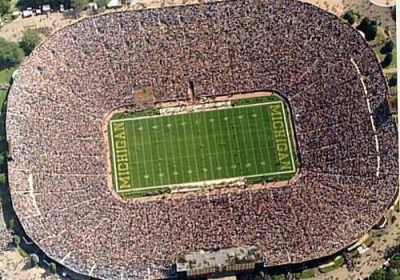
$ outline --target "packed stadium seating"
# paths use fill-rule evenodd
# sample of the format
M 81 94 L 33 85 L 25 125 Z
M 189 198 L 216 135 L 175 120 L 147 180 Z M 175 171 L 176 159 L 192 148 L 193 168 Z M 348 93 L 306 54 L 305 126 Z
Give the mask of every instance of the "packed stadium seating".
M 398 184 L 397 129 L 390 115 L 385 99 L 389 90 L 375 54 L 356 30 L 336 17 L 312 5 L 290 0 L 245 0 L 147 10 L 118 12 L 85 19 L 57 32 L 37 48 L 24 62 L 15 78 L 9 95 L 7 111 L 7 137 L 13 147 L 12 159 L 9 163 L 9 181 L 14 208 L 27 234 L 52 258 L 78 272 L 106 279 L 139 279 L 165 277 L 174 258 L 180 252 L 238 245 L 261 244 L 268 265 L 302 262 L 332 254 L 353 243 L 380 219 L 393 199 Z M 122 200 L 113 195 L 107 180 L 107 143 L 104 136 L 104 118 L 113 108 L 123 105 L 140 106 L 132 93 L 134 88 L 152 86 L 157 101 L 186 98 L 189 82 L 193 83 L 196 94 L 200 96 L 213 96 L 264 90 L 277 92 L 289 101 L 297 140 L 297 151 L 300 164 L 299 176 L 282 188 L 245 189 L 220 193 L 196 193 L 164 199 L 142 200 Z

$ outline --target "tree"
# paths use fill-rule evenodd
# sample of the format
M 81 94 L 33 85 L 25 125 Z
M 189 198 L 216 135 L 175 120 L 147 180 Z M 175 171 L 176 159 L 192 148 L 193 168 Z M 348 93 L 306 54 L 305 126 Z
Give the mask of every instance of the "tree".
M 4 154 L 0 154 L 0 170 L 4 169 L 3 168 L 5 157 L 5 155 Z
M 0 186 L 5 185 L 6 181 L 6 175 L 4 173 L 0 173 Z
M 392 53 L 388 53 L 385 57 L 383 61 L 381 62 L 381 66 L 384 68 L 390 65 L 393 59 L 393 55 Z
M 398 273 L 396 269 L 390 268 L 389 268 L 387 272 L 386 279 L 387 280 L 394 280 L 398 279 L 397 276 L 398 278 Z
M 86 8 L 88 4 L 88 0 L 71 0 L 71 5 L 74 10 L 75 14 L 77 15 Z
M 393 74 L 395 75 L 392 75 L 388 81 L 389 86 L 392 87 L 397 85 L 397 74 Z
M 371 274 L 370 279 L 373 280 L 386 280 L 385 277 L 386 279 L 385 271 L 382 269 L 380 269 L 375 271 Z
M 10 1 L 8 0 L 0 0 L 0 14 L 3 15 L 8 13 L 10 8 Z
M 353 11 L 351 10 L 350 10 L 346 12 L 343 17 L 348 23 L 352 25 L 353 24 L 355 23 L 355 15 Z
M 27 56 L 31 53 L 36 46 L 41 42 L 41 38 L 39 32 L 38 32 L 35 30 L 31 29 L 27 29 L 24 33 L 20 43 L 20 46 L 23 50 Z
M 364 17 L 357 29 L 361 31 L 365 34 L 365 39 L 368 41 L 374 40 L 377 34 L 377 22 L 373 20 L 371 20 L 367 17 Z
M 57 272 L 57 268 L 55 263 L 51 262 L 53 263 L 50 263 L 50 270 L 52 273 L 56 273 Z
M 400 254 L 396 254 L 391 260 L 390 262 L 390 266 L 391 268 L 399 270 L 400 268 Z
M 32 267 L 37 266 L 39 263 L 39 257 L 35 254 L 31 254 L 30 257 L 30 259 Z
M 16 226 L 16 220 L 13 218 L 12 217 L 9 221 L 9 229 L 14 230 Z
M 109 2 L 109 0 L 95 0 L 96 5 L 97 3 L 98 8 L 102 8 L 106 6 Z
M 19 48 L 18 44 L 11 42 L 7 41 L 3 38 L 0 37 L 0 70 L 13 67 L 18 65 L 21 61 L 22 60 L 24 55 L 23 51 Z
M 386 54 L 392 52 L 395 46 L 393 41 L 392 40 L 388 40 L 390 41 L 387 41 L 383 47 L 382 47 L 380 51 L 382 54 Z
M 14 235 L 13 238 L 13 243 L 18 247 L 20 244 L 20 237 L 18 235 Z

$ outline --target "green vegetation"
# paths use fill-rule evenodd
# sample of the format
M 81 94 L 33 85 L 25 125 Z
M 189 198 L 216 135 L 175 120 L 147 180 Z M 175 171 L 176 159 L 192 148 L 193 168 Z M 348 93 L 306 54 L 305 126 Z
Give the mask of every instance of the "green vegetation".
M 70 0 L 71 4 L 71 6 L 74 10 L 73 9 L 73 14 L 75 17 L 79 16 L 80 13 L 88 6 L 89 0 Z
M 397 212 L 400 212 L 400 201 L 398 201 L 394 206 L 394 210 Z
M 349 10 L 344 14 L 343 19 L 344 19 L 351 25 L 353 25 L 354 24 L 356 20 L 356 16 L 354 12 L 351 10 Z
M 242 177 L 247 177 L 251 182 L 254 175 L 256 182 L 261 176 L 265 181 L 282 180 L 289 180 L 295 172 L 295 163 L 291 135 L 291 123 L 286 114 L 284 104 L 277 96 L 272 97 L 235 102 L 233 106 L 222 109 L 180 114 L 159 116 L 159 110 L 153 110 L 128 114 L 117 114 L 111 121 L 109 127 L 111 159 L 113 169 L 114 183 L 118 192 L 124 197 L 134 197 L 167 193 L 169 189 L 162 189 L 163 186 L 224 179 Z M 265 104 L 266 99 L 274 103 Z M 279 153 L 277 149 L 278 142 L 280 149 Z
M 394 57 L 392 53 L 387 53 L 389 54 L 386 54 L 382 62 L 381 63 L 382 67 L 385 68 L 389 66 L 393 61 Z
M 396 253 L 398 254 L 395 254 L 390 262 L 390 266 L 395 269 L 400 270 L 400 253 Z
M 20 237 L 18 235 L 14 235 L 13 237 L 13 241 L 14 245 L 18 247 L 20 244 Z
M 306 279 L 311 278 L 315 276 L 315 269 L 313 268 L 309 269 L 307 269 L 301 272 L 300 277 L 302 279 Z
M 106 6 L 109 2 L 109 0 L 95 0 L 95 2 L 99 8 L 102 8 Z
M 29 257 L 29 254 L 22 249 L 22 248 L 18 246 L 17 250 L 18 250 L 19 253 L 22 257 L 27 258 Z
M 381 237 L 385 235 L 387 233 L 383 230 L 376 230 L 372 231 L 372 236 L 375 237 Z
M 335 265 L 335 267 L 341 267 L 344 263 L 345 261 L 343 256 L 339 256 L 337 257 L 336 257 L 334 261 Z
M 0 185 L 5 185 L 6 181 L 6 175 L 4 173 L 0 173 Z
M 400 269 L 400 253 L 397 253 L 397 254 L 393 256 L 389 263 L 389 267 L 385 269 L 379 269 L 374 271 L 371 275 L 369 279 L 374 280 L 400 280 L 400 273 L 399 275 Z
M 344 258 L 343 256 L 339 256 L 332 260 L 327 263 L 327 264 L 331 263 L 330 265 L 322 266 L 319 267 L 320 272 L 325 273 L 331 272 L 332 271 L 342 266 L 345 262 Z M 350 254 L 351 256 L 351 253 Z
M 10 67 L 12 68 L 8 68 L 1 70 L 0 71 L 0 84 L 8 84 L 10 82 L 12 75 L 17 68 L 15 67 Z
M 372 238 L 371 237 L 370 235 L 365 242 L 364 241 L 365 246 L 370 247 L 372 246 L 374 242 Z
M 361 31 L 365 34 L 365 38 L 367 41 L 371 41 L 374 40 L 377 35 L 378 31 L 378 26 L 376 21 L 374 20 L 370 20 L 368 17 L 364 17 L 366 18 L 363 18 L 357 29 Z
M 328 273 L 336 269 L 337 268 L 333 265 L 329 266 L 323 267 L 321 267 L 319 269 L 321 273 Z
M 352 250 L 350 253 L 349 251 L 349 255 L 353 258 L 359 258 L 360 256 L 360 254 L 358 250 L 356 249 Z
M 26 29 L 28 30 L 25 30 L 22 38 L 20 44 L 20 46 L 24 52 L 27 57 L 33 50 L 41 41 L 41 38 L 39 32 L 35 30 L 31 29 Z
M 382 45 L 379 45 L 373 48 L 380 62 L 381 62 L 381 67 L 390 69 L 391 68 L 395 68 L 397 64 L 397 50 L 396 48 L 392 48 L 390 52 L 387 51 L 391 48 L 384 45 L 386 44 Z M 377 43 L 380 40 L 376 40 Z M 384 39 L 383 37 L 382 40 Z
M 388 81 L 389 87 L 396 87 L 397 85 L 397 73 L 396 73 L 392 75 L 391 75 L 388 77 Z
M 30 256 L 30 260 L 32 267 L 34 267 L 38 265 L 39 263 L 39 257 L 35 254 L 31 254 Z
M 0 70 L 1 70 L 14 67 L 18 65 L 22 60 L 24 56 L 23 52 L 19 47 L 17 43 L 9 42 L 5 40 L 6 39 L 0 37 Z
M 8 13 L 11 7 L 11 4 L 9 0 L 0 0 L 0 15 L 2 16 Z
M 12 75 L 22 61 L 25 57 L 25 55 L 29 55 L 32 50 L 40 43 L 41 39 L 39 33 L 35 30 L 28 29 L 24 33 L 22 40 L 18 43 L 10 42 L 4 39 L 5 38 L 0 38 L 0 85 L 4 85 L 3 86 L 8 88 Z M 3 90 L 3 87 L 0 87 L 0 90 Z M 7 91 L 7 89 L 4 90 Z
M 16 219 L 12 218 L 9 220 L 9 224 L 8 225 L 10 230 L 14 230 L 17 225 Z
M 285 278 L 285 276 L 283 275 L 272 275 L 272 279 L 275 280 L 284 280 Z
M 56 273 L 57 272 L 57 268 L 56 264 L 52 262 L 52 264 L 51 262 L 49 268 L 52 273 Z
M 391 40 L 387 41 L 382 47 L 380 51 L 381 53 L 382 54 L 386 54 L 390 53 L 394 50 L 395 46 L 394 42 Z

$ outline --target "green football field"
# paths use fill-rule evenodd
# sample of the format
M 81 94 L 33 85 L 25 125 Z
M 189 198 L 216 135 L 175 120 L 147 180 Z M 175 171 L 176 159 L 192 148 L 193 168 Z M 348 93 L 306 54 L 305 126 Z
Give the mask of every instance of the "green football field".
M 184 184 L 242 177 L 269 176 L 283 174 L 295 174 L 294 150 L 292 146 L 290 122 L 283 102 L 279 100 L 269 102 L 234 106 L 197 112 L 190 112 L 171 115 L 154 114 L 149 116 L 127 117 L 111 120 L 109 128 L 111 159 L 114 184 L 117 192 L 122 193 L 158 189 L 165 186 Z

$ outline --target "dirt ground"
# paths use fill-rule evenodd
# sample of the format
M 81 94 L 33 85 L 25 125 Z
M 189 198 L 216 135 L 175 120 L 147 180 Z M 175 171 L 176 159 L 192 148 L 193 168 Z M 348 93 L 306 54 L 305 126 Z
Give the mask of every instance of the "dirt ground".
M 344 12 L 350 9 L 361 14 L 363 16 L 367 16 L 374 19 L 382 23 L 382 26 L 388 26 L 393 33 L 395 30 L 395 23 L 391 18 L 390 13 L 391 9 L 377 6 L 373 4 L 368 0 L 301 0 L 310 3 L 339 16 L 343 15 Z M 20 40 L 25 29 L 40 29 L 44 30 L 45 36 L 50 34 L 61 28 L 66 26 L 76 21 L 71 19 L 65 19 L 63 14 L 57 12 L 51 14 L 47 17 L 44 15 L 36 16 L 24 19 L 20 17 L 4 25 L 0 30 L 0 36 L 8 40 L 15 41 Z M 197 3 L 202 0 L 139 0 L 128 8 L 124 8 L 121 10 L 132 9 L 153 8 L 165 6 L 179 5 Z M 379 0 L 383 2 L 388 0 Z M 114 10 L 110 10 L 106 12 L 111 12 Z M 83 17 L 87 16 L 85 13 Z
M 29 29 L 41 29 L 47 31 L 44 33 L 50 34 L 56 30 L 66 26 L 74 22 L 73 20 L 67 19 L 64 18 L 63 14 L 59 13 L 52 13 L 48 18 L 45 16 L 38 16 L 27 18 L 22 18 L 20 17 L 4 25 L 0 30 L 0 36 L 10 41 L 19 41 L 23 34 L 24 30 Z
M 28 260 L 24 258 L 16 251 L 12 251 L 0 252 L 0 272 L 4 274 L 2 279 L 9 280 L 7 279 L 14 280 L 25 280 L 56 279 L 56 276 L 52 276 L 43 269 L 39 267 L 32 268 L 30 265 Z

